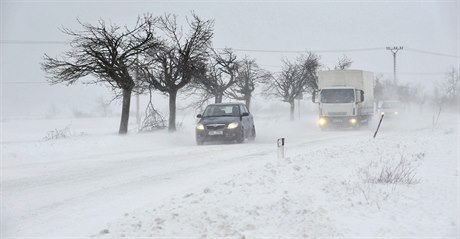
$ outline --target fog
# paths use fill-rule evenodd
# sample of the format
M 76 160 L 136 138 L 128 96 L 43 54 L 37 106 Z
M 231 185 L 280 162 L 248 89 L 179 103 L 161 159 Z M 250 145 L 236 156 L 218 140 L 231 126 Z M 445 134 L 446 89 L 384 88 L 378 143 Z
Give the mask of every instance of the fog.
M 322 69 L 332 68 L 344 54 L 353 60 L 352 68 L 371 71 L 385 79 L 393 80 L 393 57 L 385 47 L 400 46 L 406 47 L 397 54 L 398 81 L 402 84 L 420 84 L 428 95 L 432 93 L 432 87 L 443 80 L 448 69 L 459 64 L 459 23 L 458 2 L 391 2 L 387 3 L 357 2 L 338 3 L 334 2 L 241 2 L 225 1 L 220 3 L 184 1 L 174 2 L 152 2 L 68 1 L 51 2 L 43 1 L 2 1 L 1 18 L 1 83 L 2 117 L 45 117 L 46 113 L 55 109 L 65 116 L 74 115 L 73 111 L 92 112 L 96 108 L 98 99 L 112 100 L 113 95 L 106 86 L 77 84 L 69 87 L 59 85 L 49 86 L 40 65 L 45 53 L 53 57 L 61 55 L 69 46 L 62 43 L 69 40 L 59 29 L 63 27 L 79 30 L 77 20 L 94 25 L 100 18 L 121 25 L 131 26 L 139 15 L 149 12 L 156 16 L 168 13 L 177 14 L 182 22 L 192 11 L 202 18 L 215 20 L 213 46 L 217 48 L 229 47 L 234 49 L 239 58 L 247 55 L 256 59 L 261 68 L 277 73 L 281 68 L 281 59 L 295 59 L 301 52 L 313 51 L 321 56 Z M 166 109 L 162 95 L 156 94 L 159 109 Z M 120 112 L 119 101 L 112 104 L 114 112 Z M 186 100 L 179 98 L 178 103 L 183 107 L 187 106 Z M 145 105 L 148 99 L 143 95 L 141 101 Z

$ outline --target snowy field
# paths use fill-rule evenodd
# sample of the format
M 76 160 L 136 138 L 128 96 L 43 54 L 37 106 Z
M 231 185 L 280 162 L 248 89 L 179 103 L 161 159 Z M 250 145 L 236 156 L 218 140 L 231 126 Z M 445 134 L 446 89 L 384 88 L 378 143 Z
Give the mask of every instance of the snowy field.
M 314 116 L 292 123 L 282 118 L 275 119 L 255 114 L 258 137 L 255 142 L 240 144 L 209 144 L 196 147 L 194 139 L 194 119 L 186 120 L 177 133 L 136 133 L 136 125 L 130 125 L 130 135 L 117 136 L 118 118 L 109 118 L 18 120 L 2 120 L 1 153 L 1 238 L 218 238 L 448 238 L 460 238 L 459 161 L 459 114 L 442 112 L 437 125 L 433 127 L 432 114 L 427 112 L 412 118 L 385 119 L 377 138 L 372 138 L 377 123 L 359 131 L 345 130 L 320 131 L 313 123 Z M 286 137 L 285 158 L 280 158 L 275 141 L 279 137 Z M 65 138 L 50 139 L 49 130 L 64 129 Z

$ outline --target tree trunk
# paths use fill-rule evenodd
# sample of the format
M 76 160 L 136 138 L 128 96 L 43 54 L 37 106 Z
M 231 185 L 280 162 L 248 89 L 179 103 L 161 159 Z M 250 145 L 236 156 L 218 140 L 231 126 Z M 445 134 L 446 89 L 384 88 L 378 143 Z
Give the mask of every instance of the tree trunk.
M 169 132 L 173 132 L 176 131 L 176 103 L 177 91 L 172 91 L 174 92 L 169 92 L 169 124 L 168 128 Z
M 219 94 L 221 93 L 215 95 L 215 103 L 222 103 L 223 94 Z
M 246 106 L 250 112 L 251 97 L 250 93 L 249 95 L 246 95 L 245 98 L 245 102 Z
M 123 89 L 122 109 L 121 119 L 119 131 L 119 134 L 127 134 L 128 130 L 129 115 L 130 107 L 130 101 L 131 97 L 132 89 Z
M 290 120 L 293 121 L 294 121 L 294 114 L 295 106 L 295 102 L 294 100 L 288 103 L 290 103 Z

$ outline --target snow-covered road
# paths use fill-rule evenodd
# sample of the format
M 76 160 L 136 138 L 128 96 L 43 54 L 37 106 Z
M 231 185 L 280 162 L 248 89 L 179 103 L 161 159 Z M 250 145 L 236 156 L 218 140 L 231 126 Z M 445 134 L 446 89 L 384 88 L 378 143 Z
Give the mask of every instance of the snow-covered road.
M 377 139 L 372 140 L 373 130 L 321 132 L 312 126 L 266 121 L 258 122 L 258 140 L 242 144 L 213 144 L 201 146 L 194 145 L 192 130 L 184 130 L 175 134 L 161 132 L 153 134 L 133 134 L 123 137 L 112 135 L 79 135 L 64 139 L 48 141 L 3 140 L 2 145 L 2 238 L 42 237 L 51 238 L 100 236 L 105 237 L 150 237 L 154 236 L 175 237 L 214 237 L 219 236 L 248 237 L 383 236 L 441 236 L 458 237 L 458 129 L 455 125 L 459 115 L 444 119 L 445 125 L 441 128 L 434 130 L 424 123 L 396 128 L 383 128 Z M 363 181 L 363 172 L 371 172 L 390 161 L 396 161 L 404 156 L 416 170 L 420 183 L 412 185 L 388 185 L 370 184 Z M 285 159 L 277 158 L 276 140 L 279 136 L 287 139 Z M 84 130 L 75 123 L 76 131 Z M 413 217 L 417 217 L 418 222 L 412 225 Z M 10 125 L 13 130 L 15 122 L 5 122 Z M 435 180 L 426 177 L 436 175 Z M 406 224 L 395 229 L 401 222 Z M 429 223 L 433 219 L 438 223 Z

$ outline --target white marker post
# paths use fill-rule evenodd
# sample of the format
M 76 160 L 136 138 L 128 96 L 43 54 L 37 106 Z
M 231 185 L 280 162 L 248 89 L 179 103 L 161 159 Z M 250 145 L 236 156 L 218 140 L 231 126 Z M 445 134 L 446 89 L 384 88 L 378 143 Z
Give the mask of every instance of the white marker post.
M 284 150 L 285 140 L 284 138 L 280 138 L 277 140 L 278 152 L 278 159 L 284 159 Z

